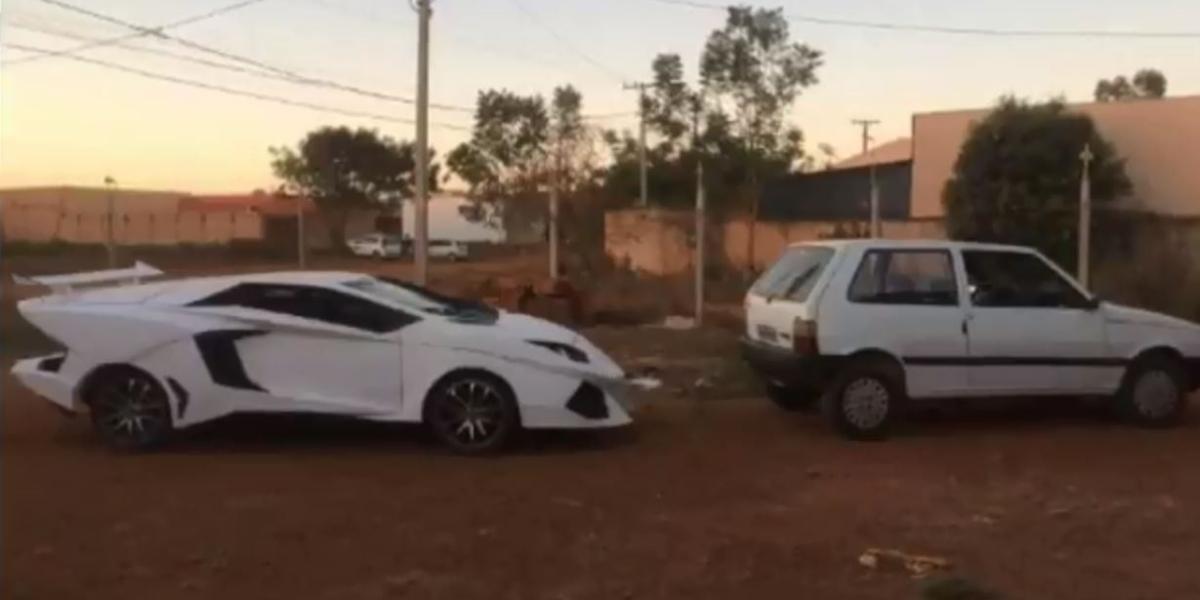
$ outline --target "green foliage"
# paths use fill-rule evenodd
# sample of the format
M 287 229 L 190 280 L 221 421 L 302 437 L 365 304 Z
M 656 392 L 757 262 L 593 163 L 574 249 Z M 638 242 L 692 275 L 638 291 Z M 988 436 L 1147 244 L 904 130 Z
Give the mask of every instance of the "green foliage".
M 1102 79 L 1097 82 L 1094 92 L 1094 100 L 1102 102 L 1142 99 L 1156 99 L 1164 97 L 1167 89 L 1167 81 L 1165 77 L 1160 71 L 1153 69 L 1142 69 L 1135 74 L 1131 81 L 1123 76 L 1117 76 L 1111 79 Z
M 975 124 L 960 151 L 952 176 L 943 190 L 948 232 L 953 238 L 1035 246 L 1063 265 L 1074 266 L 1078 215 L 1079 186 L 1082 173 L 1080 153 L 1089 144 L 1094 157 L 1090 167 L 1091 196 L 1097 208 L 1131 191 L 1131 185 L 1114 148 L 1099 135 L 1089 116 L 1065 112 L 1064 104 L 1056 101 L 1036 105 L 1006 97 L 981 121 Z
M 343 247 L 345 226 L 350 209 L 396 207 L 404 200 L 412 197 L 415 184 L 415 146 L 407 142 L 398 142 L 371 129 L 352 129 L 345 127 L 323 127 L 306 135 L 295 150 L 282 147 L 270 148 L 272 170 L 281 181 L 286 192 L 308 197 L 314 201 L 329 225 L 331 238 L 339 249 Z M 430 174 L 431 185 L 436 188 L 437 165 L 431 165 Z

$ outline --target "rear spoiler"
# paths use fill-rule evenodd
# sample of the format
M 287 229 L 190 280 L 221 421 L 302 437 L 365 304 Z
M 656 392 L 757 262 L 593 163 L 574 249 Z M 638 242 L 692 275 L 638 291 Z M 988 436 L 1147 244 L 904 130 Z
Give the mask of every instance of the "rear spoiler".
M 138 260 L 132 268 L 93 271 L 59 275 L 37 276 L 27 277 L 13 274 L 13 279 L 16 284 L 23 285 L 38 285 L 48 287 L 55 293 L 68 293 L 72 291 L 74 286 L 111 283 L 123 284 L 128 283 L 138 284 L 142 279 L 163 275 L 162 271 Z

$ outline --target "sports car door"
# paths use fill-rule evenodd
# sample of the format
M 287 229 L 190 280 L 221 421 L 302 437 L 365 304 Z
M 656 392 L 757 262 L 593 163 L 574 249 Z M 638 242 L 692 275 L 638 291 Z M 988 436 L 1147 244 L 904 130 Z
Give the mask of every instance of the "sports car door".
M 264 392 L 260 405 L 243 409 L 278 411 L 306 410 L 358 415 L 382 415 L 397 411 L 401 403 L 400 349 L 397 331 L 412 320 L 408 315 L 369 301 L 333 290 L 314 286 L 244 283 L 207 300 L 204 304 L 244 323 L 247 327 L 232 342 L 247 384 Z

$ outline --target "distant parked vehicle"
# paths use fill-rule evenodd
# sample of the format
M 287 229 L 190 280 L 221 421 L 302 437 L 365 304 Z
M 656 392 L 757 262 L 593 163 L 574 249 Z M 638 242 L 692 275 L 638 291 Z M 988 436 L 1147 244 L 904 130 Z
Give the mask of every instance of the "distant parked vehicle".
M 833 426 L 850 438 L 881 438 L 906 400 L 981 397 L 1107 397 L 1130 421 L 1154 427 L 1177 423 L 1190 393 L 1200 385 L 1200 326 L 1185 320 L 1099 300 L 1046 258 L 1031 248 L 964 242 L 861 240 L 793 244 L 747 293 L 744 355 L 766 382 L 769 398 L 782 407 L 795 410 L 817 402 Z
M 448 240 L 430 240 L 428 247 L 428 255 L 432 258 L 446 258 L 455 261 L 465 260 L 469 254 L 467 245 L 463 242 Z
M 401 236 L 378 233 L 372 233 L 347 240 L 347 245 L 351 252 L 357 256 L 370 257 L 382 259 L 387 258 L 398 258 L 404 254 L 404 244 Z

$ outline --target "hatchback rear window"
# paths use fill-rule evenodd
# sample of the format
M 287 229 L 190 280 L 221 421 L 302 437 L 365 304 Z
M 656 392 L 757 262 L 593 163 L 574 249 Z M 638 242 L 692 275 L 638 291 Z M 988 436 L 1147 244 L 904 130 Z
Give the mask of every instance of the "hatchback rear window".
M 813 287 L 834 253 L 834 249 L 818 246 L 801 246 L 789 248 L 751 287 L 751 293 L 766 297 L 786 299 L 799 302 L 806 301 Z

